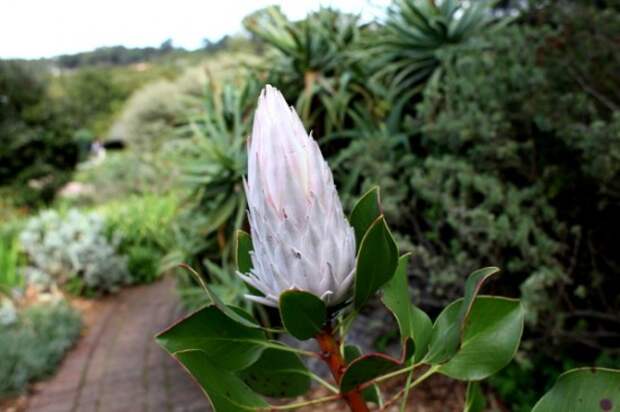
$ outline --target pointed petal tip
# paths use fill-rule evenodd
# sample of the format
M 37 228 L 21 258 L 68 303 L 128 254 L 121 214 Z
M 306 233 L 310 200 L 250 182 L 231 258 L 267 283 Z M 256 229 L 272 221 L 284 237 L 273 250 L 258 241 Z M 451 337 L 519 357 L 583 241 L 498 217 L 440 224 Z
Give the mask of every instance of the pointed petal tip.
M 272 307 L 278 307 L 278 303 L 268 298 L 253 295 L 247 294 L 245 294 L 244 297 L 249 300 L 253 302 L 261 304 Z

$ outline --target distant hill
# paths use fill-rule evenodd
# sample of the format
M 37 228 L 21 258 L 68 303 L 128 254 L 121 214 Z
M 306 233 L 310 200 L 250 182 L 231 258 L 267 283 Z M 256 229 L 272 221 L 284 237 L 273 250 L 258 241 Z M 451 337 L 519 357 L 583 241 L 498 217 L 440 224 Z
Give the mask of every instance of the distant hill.
M 182 57 L 195 54 L 211 54 L 229 48 L 235 48 L 243 47 L 251 41 L 239 35 L 233 36 L 225 35 L 221 39 L 214 41 L 204 40 L 202 48 L 192 51 L 181 48 L 175 47 L 170 39 L 165 41 L 158 47 L 130 48 L 121 45 L 108 47 L 101 47 L 91 51 L 62 55 L 49 59 L 58 67 L 62 69 L 74 69 L 86 66 L 123 66 L 152 61 L 158 59 L 169 57 Z
M 72 69 L 84 66 L 122 66 L 142 62 L 149 61 L 155 58 L 171 54 L 179 54 L 188 53 L 185 49 L 179 48 L 175 48 L 169 39 L 159 47 L 129 48 L 122 46 L 102 47 L 91 51 L 58 56 L 53 59 L 58 66 L 62 68 Z

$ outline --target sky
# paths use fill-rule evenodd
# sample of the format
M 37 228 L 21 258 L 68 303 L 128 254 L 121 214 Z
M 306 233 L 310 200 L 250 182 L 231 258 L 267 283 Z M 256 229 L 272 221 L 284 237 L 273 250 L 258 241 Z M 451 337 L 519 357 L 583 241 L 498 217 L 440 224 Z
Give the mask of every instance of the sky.
M 40 58 L 86 51 L 105 46 L 124 45 L 128 47 L 158 46 L 168 38 L 172 38 L 175 46 L 193 49 L 200 47 L 204 38 L 214 41 L 225 35 L 240 31 L 243 17 L 260 8 L 273 4 L 280 5 L 285 14 L 292 19 L 302 18 L 310 11 L 318 9 L 320 5 L 331 6 L 350 12 L 360 13 L 365 19 L 381 14 L 389 0 L 323 0 L 319 1 L 297 0 L 280 1 L 272 0 L 100 0 L 0 0 L 0 58 Z

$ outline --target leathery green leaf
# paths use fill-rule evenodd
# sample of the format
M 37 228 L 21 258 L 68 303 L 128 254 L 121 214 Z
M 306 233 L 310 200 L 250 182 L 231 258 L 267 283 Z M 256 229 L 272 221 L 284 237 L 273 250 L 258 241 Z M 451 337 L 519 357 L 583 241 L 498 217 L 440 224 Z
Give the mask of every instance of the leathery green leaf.
M 620 410 L 620 370 L 590 367 L 571 370 L 562 374 L 554 385 L 538 402 L 531 412 L 614 412 Z
M 464 329 L 469 317 L 473 303 L 484 281 L 500 270 L 494 267 L 488 267 L 476 271 L 471 274 L 466 281 L 465 288 L 465 295 L 456 320 L 449 326 L 441 329 L 433 328 L 429 345 L 429 352 L 427 358 L 429 362 L 434 364 L 443 363 L 449 360 L 458 350 L 459 346 L 463 340 Z
M 310 373 L 303 363 L 295 353 L 280 350 L 272 348 L 268 348 L 262 354 L 258 361 L 238 374 L 253 390 L 262 395 L 277 398 L 287 398 L 300 396 L 306 393 L 310 388 L 311 382 Z
M 379 216 L 370 227 L 363 238 L 357 259 L 356 266 L 354 293 L 354 303 L 355 309 L 359 310 L 379 289 L 393 277 L 398 263 L 398 249 L 390 231 L 383 216 Z
M 399 362 L 383 354 L 377 353 L 373 353 L 365 355 L 353 360 L 347 367 L 344 372 L 340 384 L 341 392 L 345 393 L 355 389 L 355 387 L 370 381 L 375 378 L 395 370 L 402 365 Z
M 365 193 L 356 203 L 350 215 L 349 221 L 355 232 L 357 248 L 359 250 L 363 237 L 369 228 L 378 217 L 382 214 L 380 204 L 380 191 L 378 186 L 375 186 Z
M 394 315 L 398 323 L 403 346 L 407 344 L 408 337 L 413 340 L 415 349 L 415 361 L 420 361 L 426 354 L 432 331 L 433 326 L 432 322 L 426 313 L 411 303 L 407 273 L 407 266 L 410 254 L 401 256 L 394 276 L 383 288 L 383 295 L 382 300 L 386 306 Z
M 320 332 L 326 321 L 326 305 L 320 298 L 307 292 L 296 290 L 290 290 L 281 294 L 279 302 L 281 318 L 284 326 L 289 333 L 296 338 L 302 340 L 306 340 L 315 336 Z
M 215 306 L 209 305 L 195 312 L 170 327 L 156 337 L 158 344 L 171 354 L 189 350 L 201 350 L 206 353 L 217 366 L 231 370 L 238 370 L 246 368 L 257 360 L 261 354 L 267 341 L 264 332 L 259 329 L 245 326 L 233 320 Z M 233 308 L 241 316 L 249 316 L 239 308 Z
M 474 302 L 468 322 L 464 329 L 463 340 L 456 354 L 447 362 L 440 366 L 439 372 L 452 378 L 466 381 L 483 379 L 495 373 L 504 367 L 512 360 L 519 346 L 524 324 L 524 312 L 519 300 L 490 296 L 479 296 Z M 442 329 L 449 327 L 457 321 L 463 302 L 463 298 L 449 305 L 439 316 L 435 323 L 435 327 Z
M 253 391 L 236 375 L 232 372 L 215 364 L 212 358 L 208 356 L 205 352 L 198 350 L 176 352 L 175 357 L 192 376 L 197 383 L 198 383 L 209 400 L 215 412 L 226 412 L 255 411 L 260 408 L 266 408 L 270 406 L 266 401 Z
M 381 394 L 379 389 L 377 385 L 372 385 L 362 391 L 362 395 L 367 402 L 372 402 L 376 404 L 380 404 L 380 400 Z M 344 355 L 345 361 L 347 365 L 351 363 L 354 360 L 362 356 L 362 353 L 359 347 L 355 345 L 346 345 L 344 348 Z

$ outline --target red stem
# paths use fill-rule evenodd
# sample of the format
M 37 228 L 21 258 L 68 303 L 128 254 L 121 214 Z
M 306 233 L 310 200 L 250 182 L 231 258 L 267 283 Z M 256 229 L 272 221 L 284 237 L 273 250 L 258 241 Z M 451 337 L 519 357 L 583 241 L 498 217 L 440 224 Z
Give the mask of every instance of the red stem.
M 337 384 L 339 385 L 346 367 L 344 360 L 340 352 L 339 344 L 334 337 L 330 327 L 327 327 L 315 337 L 321 349 L 321 358 L 328 366 Z M 360 390 L 356 388 L 342 395 L 352 412 L 370 412 L 364 400 Z

